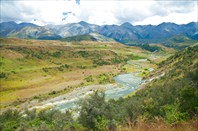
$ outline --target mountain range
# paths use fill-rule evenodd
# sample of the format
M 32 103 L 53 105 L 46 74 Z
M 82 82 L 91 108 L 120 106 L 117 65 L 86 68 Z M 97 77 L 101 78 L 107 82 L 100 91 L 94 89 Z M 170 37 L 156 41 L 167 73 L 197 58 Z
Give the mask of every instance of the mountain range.
M 37 39 L 54 40 L 74 36 L 91 34 L 95 33 L 106 37 L 111 38 L 121 43 L 126 44 L 133 44 L 157 42 L 161 42 L 169 39 L 175 36 L 181 36 L 186 38 L 184 39 L 189 39 L 198 40 L 198 23 L 196 22 L 192 22 L 187 24 L 183 24 L 179 25 L 174 23 L 162 23 L 158 25 L 137 25 L 135 26 L 127 22 L 122 24 L 123 25 L 103 25 L 101 26 L 93 24 L 90 24 L 86 22 L 82 21 L 78 23 L 71 23 L 63 25 L 52 25 L 40 26 L 30 23 L 22 23 L 18 24 L 14 22 L 10 21 L 12 22 L 4 22 L 0 23 L 0 37 L 13 37 L 29 39 Z

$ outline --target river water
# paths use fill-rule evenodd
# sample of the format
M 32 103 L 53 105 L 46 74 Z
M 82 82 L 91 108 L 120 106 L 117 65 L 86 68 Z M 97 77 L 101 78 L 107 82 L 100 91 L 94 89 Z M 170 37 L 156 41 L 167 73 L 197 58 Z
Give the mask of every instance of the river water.
M 33 108 L 43 108 L 50 107 L 63 111 L 73 108 L 78 107 L 78 102 L 82 99 L 88 96 L 96 90 L 103 90 L 105 94 L 106 98 L 106 100 L 113 99 L 117 100 L 118 99 L 121 97 L 123 97 L 135 90 L 135 89 L 139 87 L 139 86 L 142 82 L 141 78 L 132 73 L 127 73 L 129 74 L 121 74 L 114 77 L 116 84 L 98 85 L 94 85 L 78 88 L 71 92 L 54 98 L 43 102 L 42 101 L 41 106 L 37 106 Z
M 115 77 L 114 78 L 114 79 L 116 82 L 118 86 L 114 88 L 108 89 L 105 91 L 106 97 L 108 99 L 116 99 L 114 100 L 121 98 L 119 97 L 123 97 L 130 93 L 137 88 L 138 88 L 139 84 L 142 82 L 141 78 L 134 75 L 135 74 L 129 73 L 131 74 L 122 74 Z

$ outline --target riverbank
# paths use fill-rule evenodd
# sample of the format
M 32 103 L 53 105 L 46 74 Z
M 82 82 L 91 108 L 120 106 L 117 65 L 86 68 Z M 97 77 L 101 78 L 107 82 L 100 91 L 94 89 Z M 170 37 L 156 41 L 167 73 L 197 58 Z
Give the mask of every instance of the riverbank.
M 115 82 L 116 80 L 116 84 L 97 85 L 84 86 L 84 87 L 77 88 L 70 92 L 60 96 L 44 101 L 30 108 L 30 110 L 35 109 L 39 109 L 52 108 L 64 111 L 68 109 L 74 108 L 78 106 L 78 102 L 82 99 L 89 96 L 89 94 L 91 94 L 95 91 L 99 90 L 100 91 L 104 91 L 107 100 L 111 99 L 115 99 L 116 100 L 127 95 L 129 93 L 136 89 L 140 85 L 142 81 L 140 77 L 136 76 L 132 73 L 128 73 L 130 74 L 122 74 L 115 77 L 114 78 Z

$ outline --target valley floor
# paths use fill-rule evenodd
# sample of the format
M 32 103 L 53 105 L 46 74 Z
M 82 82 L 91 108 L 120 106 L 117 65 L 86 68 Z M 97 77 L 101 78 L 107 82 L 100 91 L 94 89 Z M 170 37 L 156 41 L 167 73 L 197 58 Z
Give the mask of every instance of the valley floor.
M 0 61 L 1 67 L 1 72 L 0 76 L 1 82 L 0 89 L 1 100 L 0 129 L 9 130 L 9 129 L 52 130 L 74 129 L 79 130 L 99 129 L 104 130 L 174 130 L 190 130 L 194 131 L 198 128 L 196 111 L 197 107 L 196 98 L 197 89 L 196 91 L 197 65 L 197 46 L 186 49 L 173 56 L 174 50 L 158 45 L 161 49 L 159 52 L 150 52 L 137 47 L 129 47 L 116 43 L 84 41 L 71 43 L 56 41 L 43 41 L 15 39 L 10 38 L 6 39 L 0 39 L 1 43 L 0 47 L 1 57 Z M 73 106 L 74 101 L 80 104 L 80 109 L 74 110 L 62 111 Z M 132 93 L 140 84 L 145 82 L 148 82 L 145 89 L 145 85 L 141 85 L 139 89 Z M 117 95 L 125 98 L 113 100 L 108 98 L 115 98 Z M 132 91 L 124 88 L 129 87 L 135 88 Z M 93 92 L 96 90 L 104 90 L 104 92 Z M 147 77 L 146 81 L 140 79 Z M 58 110 L 48 110 L 52 108 Z M 167 60 L 159 64 L 163 60 Z M 82 98 L 86 98 L 78 102 Z M 191 69 L 189 72 L 187 68 Z
M 139 72 L 139 76 L 142 77 L 148 73 L 150 68 L 156 68 L 156 63 L 157 63 L 163 60 L 173 53 L 173 50 L 163 47 L 165 51 L 154 53 L 149 52 L 136 47 L 129 47 L 113 42 L 91 42 L 87 41 L 81 42 L 69 42 L 51 41 L 27 40 L 11 38 L 3 39 L 1 37 L 1 51 L 0 49 L 1 57 L 0 61 L 1 65 L 1 108 L 5 108 L 9 105 L 17 105 L 21 103 L 39 99 L 48 99 L 69 92 L 75 88 L 89 85 L 102 84 L 114 83 L 113 77 L 120 73 L 135 72 Z M 142 61 L 139 59 L 145 59 Z

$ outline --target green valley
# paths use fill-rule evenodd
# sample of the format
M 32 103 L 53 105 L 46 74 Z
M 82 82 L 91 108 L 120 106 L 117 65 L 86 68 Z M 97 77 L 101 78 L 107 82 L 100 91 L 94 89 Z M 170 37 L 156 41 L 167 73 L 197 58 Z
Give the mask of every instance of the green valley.
M 0 131 L 198 131 L 198 14 L 197 16 L 198 2 L 195 0 L 110 0 L 105 1 L 97 0 L 12 0 L 0 0 L 0 37 Z
M 150 68 L 156 68 L 156 64 L 158 63 L 175 51 L 164 47 L 164 49 L 168 49 L 169 51 L 152 53 L 148 51 L 141 49 L 137 47 L 128 47 L 115 42 L 102 42 L 90 41 L 72 42 L 68 42 L 40 40 L 30 40 L 11 38 L 4 39 L 0 38 L 1 48 L 1 62 L 1 108 L 14 102 L 17 103 L 16 101 L 25 101 L 29 98 L 40 97 L 50 97 L 44 94 L 54 94 L 50 92 L 66 92 L 75 88 L 78 87 L 92 84 L 111 83 L 113 82 L 112 78 L 117 74 L 124 72 L 134 72 Z M 139 59 L 148 59 L 149 61 L 141 62 L 146 64 L 142 67 L 135 67 L 132 65 L 126 63 L 132 60 L 132 61 L 136 61 Z M 101 75 L 105 75 L 105 77 L 108 77 L 108 81 L 105 82 L 101 81 L 99 77 L 97 77 Z M 93 81 L 88 79 L 93 76 Z
M 169 130 L 196 130 L 198 96 L 197 83 L 198 65 L 197 56 L 198 48 L 197 43 L 180 51 L 179 51 L 156 44 L 151 44 L 145 47 L 127 46 L 114 42 L 82 41 L 72 41 L 68 42 L 60 41 L 36 40 L 30 40 L 11 38 L 1 38 L 1 62 L 1 93 L 1 103 L 0 128 L 4 130 L 27 130 L 31 129 L 40 130 L 133 130 L 160 130 L 164 129 Z M 122 91 L 126 87 L 115 87 L 119 85 L 115 82 L 122 80 L 129 79 L 129 87 L 136 83 L 138 78 L 143 78 L 143 81 L 135 91 L 129 92 L 123 98 L 115 99 L 108 99 L 116 96 L 118 91 Z M 80 106 L 80 108 L 72 108 L 66 111 L 61 110 L 65 106 L 69 106 L 70 101 Z M 146 49 L 154 47 L 159 50 L 153 52 Z M 118 90 L 113 93 L 114 88 Z M 64 106 L 64 102 L 69 103 Z M 77 97 L 80 100 L 76 101 Z M 75 115 L 78 111 L 78 116 Z

